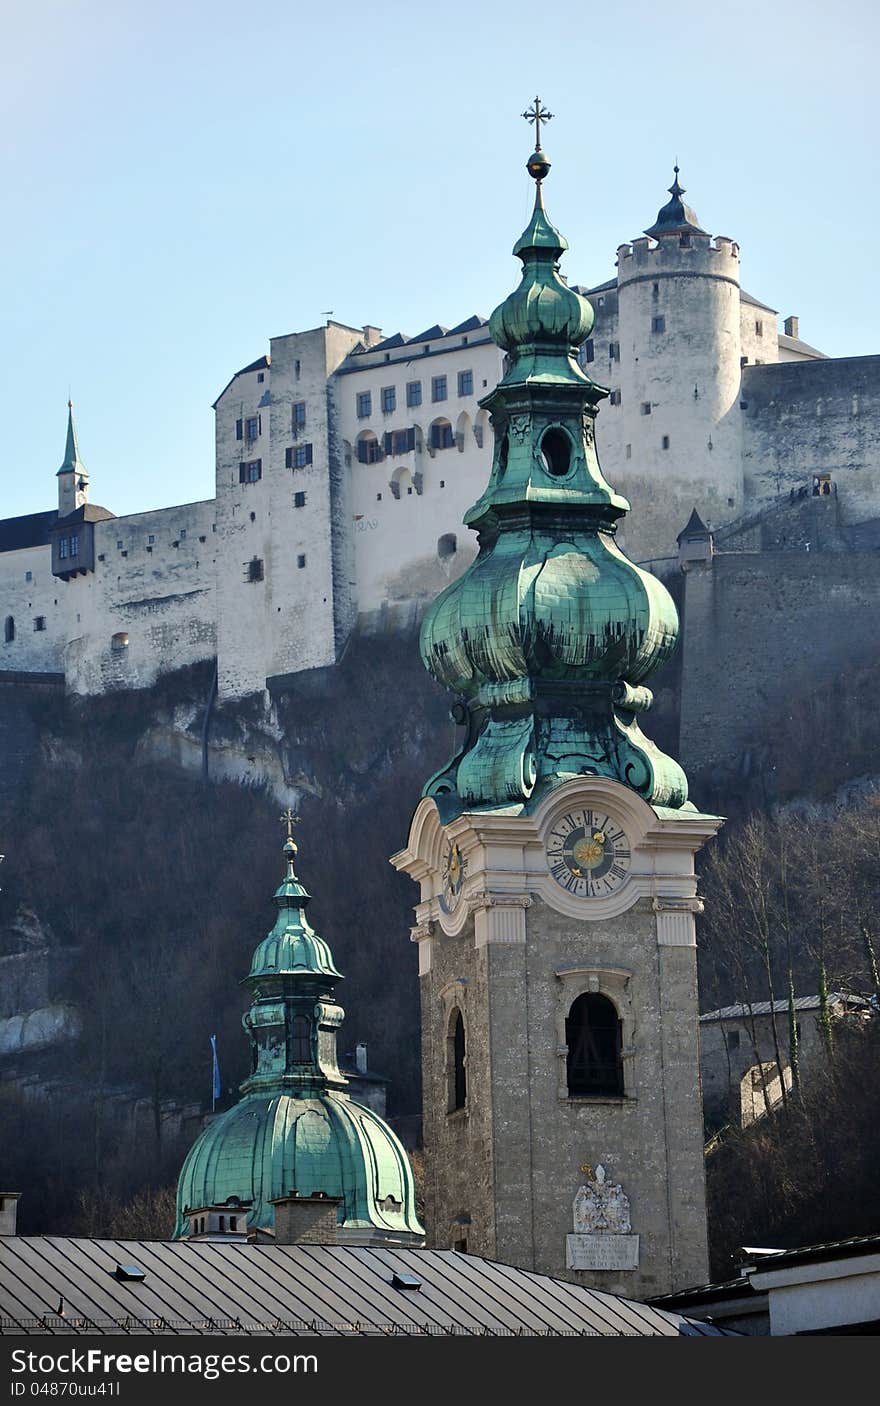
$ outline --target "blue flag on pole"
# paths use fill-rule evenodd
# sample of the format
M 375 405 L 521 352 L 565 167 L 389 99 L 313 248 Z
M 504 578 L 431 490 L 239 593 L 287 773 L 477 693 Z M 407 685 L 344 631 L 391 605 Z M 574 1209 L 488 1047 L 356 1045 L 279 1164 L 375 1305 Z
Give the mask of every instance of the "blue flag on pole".
M 213 1070 L 212 1101 L 212 1110 L 221 1094 L 220 1071 L 217 1056 L 217 1049 L 216 1036 L 212 1034 L 209 1038 L 212 1050 Z

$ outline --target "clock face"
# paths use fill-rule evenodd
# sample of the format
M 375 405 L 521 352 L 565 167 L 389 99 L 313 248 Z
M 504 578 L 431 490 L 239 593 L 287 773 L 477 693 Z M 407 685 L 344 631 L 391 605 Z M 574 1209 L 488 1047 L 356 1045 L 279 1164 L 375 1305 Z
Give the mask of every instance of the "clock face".
M 461 852 L 457 843 L 449 843 L 444 863 L 443 876 L 444 891 L 441 900 L 446 910 L 450 911 L 457 901 L 467 869 L 467 863 Z
M 631 858 L 630 844 L 625 832 L 606 812 L 580 809 L 563 815 L 556 820 L 545 844 L 545 851 L 551 875 L 560 886 L 575 896 L 587 898 L 604 897 L 616 891 L 628 876 Z

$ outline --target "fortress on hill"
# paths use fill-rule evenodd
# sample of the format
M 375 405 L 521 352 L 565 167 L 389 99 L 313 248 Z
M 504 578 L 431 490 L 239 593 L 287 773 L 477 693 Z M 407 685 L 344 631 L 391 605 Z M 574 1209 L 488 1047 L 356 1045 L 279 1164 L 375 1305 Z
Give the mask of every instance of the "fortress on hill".
M 450 328 L 435 325 L 411 337 L 336 323 L 271 339 L 269 352 L 236 372 L 216 400 L 216 491 L 214 499 L 121 517 L 95 504 L 70 413 L 56 508 L 0 521 L 0 675 L 62 675 L 68 692 L 86 695 L 146 686 L 179 667 L 216 657 L 218 696 L 233 699 L 282 686 L 291 674 L 336 663 L 352 631 L 402 628 L 473 559 L 477 544 L 461 520 L 487 484 L 493 447 L 487 413 L 479 404 L 503 374 L 502 353 L 490 339 L 486 319 L 475 315 Z M 596 425 L 603 471 L 634 508 L 618 539 L 628 555 L 664 574 L 686 567 L 683 679 L 694 681 L 695 713 L 683 706 L 683 728 L 696 742 L 710 719 L 719 648 L 733 650 L 720 677 L 736 678 L 735 635 L 742 621 L 776 620 L 796 670 L 803 653 L 786 622 L 809 602 L 807 629 L 835 605 L 817 576 L 823 551 L 834 554 L 835 601 L 867 622 L 879 604 L 880 357 L 827 358 L 801 338 L 793 315 L 780 331 L 775 310 L 740 287 L 738 243 L 706 231 L 684 199 L 676 170 L 670 197 L 643 235 L 618 247 L 616 276 L 594 288 L 578 288 L 594 307 L 595 325 L 579 356 L 592 379 L 608 389 Z M 737 717 L 769 704 L 772 682 L 760 698 L 737 702 Z

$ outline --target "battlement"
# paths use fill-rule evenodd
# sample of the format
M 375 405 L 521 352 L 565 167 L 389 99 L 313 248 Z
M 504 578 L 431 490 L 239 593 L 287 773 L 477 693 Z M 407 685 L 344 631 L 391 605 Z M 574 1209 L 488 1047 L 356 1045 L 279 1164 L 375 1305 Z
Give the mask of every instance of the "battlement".
M 621 287 L 641 276 L 688 273 L 727 277 L 739 282 L 739 245 L 729 237 L 689 234 L 676 237 L 668 236 L 656 241 L 644 237 L 619 246 L 617 252 L 618 282 Z

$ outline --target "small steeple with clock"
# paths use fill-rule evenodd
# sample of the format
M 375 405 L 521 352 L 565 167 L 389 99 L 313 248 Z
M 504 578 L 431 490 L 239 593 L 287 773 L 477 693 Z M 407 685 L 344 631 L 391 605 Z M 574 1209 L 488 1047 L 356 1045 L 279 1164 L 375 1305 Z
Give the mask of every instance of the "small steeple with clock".
M 542 185 L 550 170 L 539 129 L 550 117 L 537 98 L 525 116 L 536 124 L 536 148 L 526 167 L 537 185 L 533 216 L 513 250 L 524 266 L 519 287 L 492 313 L 490 333 L 507 355 L 502 380 L 480 403 L 491 415 L 495 444 L 489 483 L 464 520 L 478 534 L 478 557 L 430 606 L 421 629 L 421 658 L 439 683 L 453 693 L 462 738 L 453 758 L 427 783 L 404 849 L 391 861 L 421 884 L 413 937 L 418 942 L 422 998 L 423 1093 L 429 1244 L 463 1249 L 637 1298 L 701 1283 L 708 1276 L 696 975 L 694 854 L 721 824 L 688 802 L 686 775 L 640 729 L 653 697 L 645 682 L 671 655 L 679 629 L 675 605 L 662 583 L 627 559 L 615 537 L 630 504 L 605 481 L 596 454 L 595 419 L 604 391 L 578 365 L 577 350 L 592 328 L 593 310 L 560 276 L 557 264 L 568 245 L 545 213 Z

